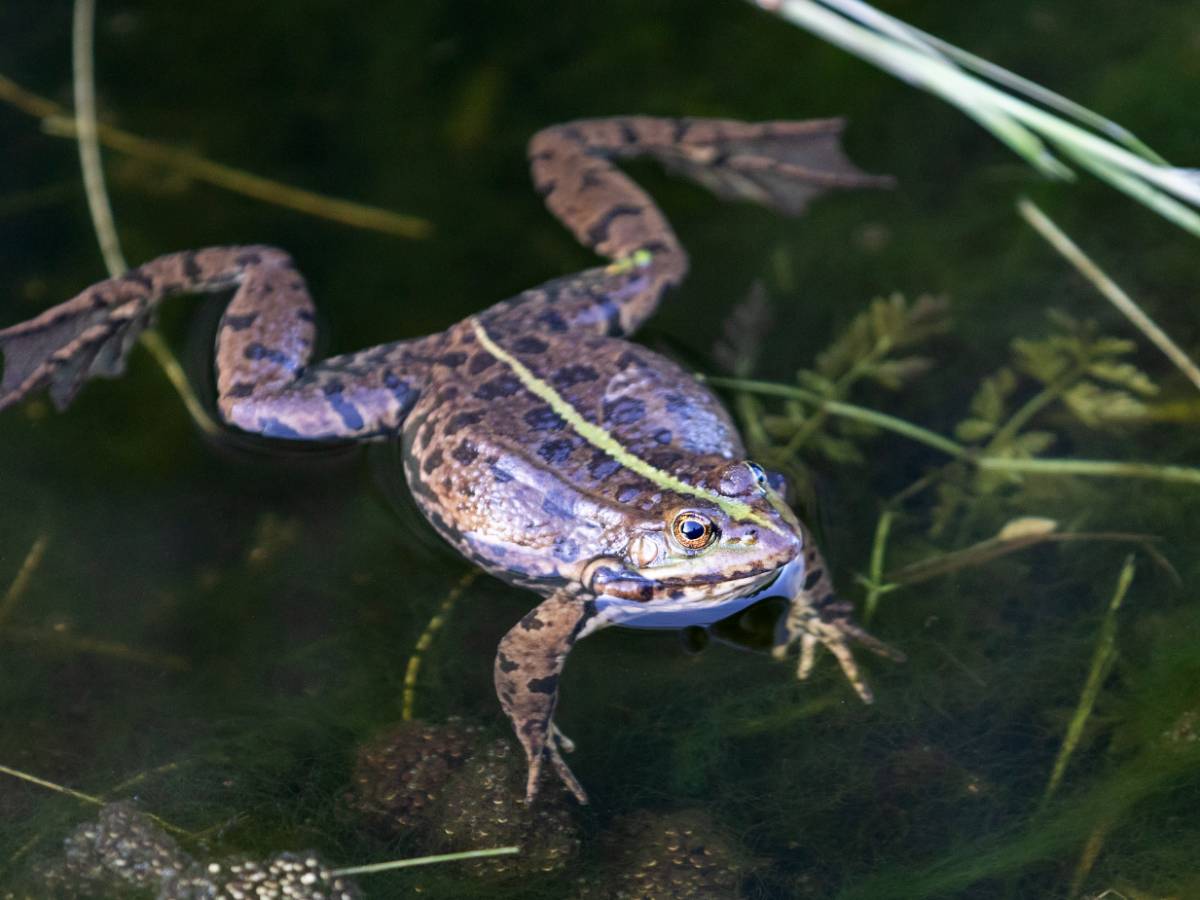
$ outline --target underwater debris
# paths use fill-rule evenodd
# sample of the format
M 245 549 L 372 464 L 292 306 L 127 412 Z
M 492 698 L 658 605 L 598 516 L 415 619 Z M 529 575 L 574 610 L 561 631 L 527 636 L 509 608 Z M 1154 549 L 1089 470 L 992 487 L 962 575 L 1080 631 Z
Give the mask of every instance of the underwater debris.
M 523 799 L 526 776 L 524 755 L 510 740 L 498 739 L 488 744 L 467 762 L 447 786 L 434 816 L 434 824 L 430 832 L 438 849 L 461 850 L 481 845 L 521 845 L 520 855 L 478 859 L 464 864 L 475 877 L 511 878 L 560 871 L 578 852 L 581 842 L 566 788 L 560 783 L 545 787 L 532 807 L 526 805 Z
M 610 873 L 605 879 L 584 884 L 574 897 L 578 900 L 697 900 L 701 898 L 736 898 L 744 896 L 739 886 L 747 869 L 745 850 L 737 845 L 701 810 L 690 809 L 669 813 L 639 812 L 619 821 L 606 840 L 604 858 L 610 861 Z
M 387 837 L 393 837 L 426 823 L 432 808 L 449 779 L 462 767 L 479 741 L 482 729 L 452 717 L 443 724 L 431 724 L 417 720 L 409 721 L 381 734 L 360 748 L 355 765 L 352 788 L 344 795 L 343 804 L 346 811 L 362 819 L 371 829 Z
M 157 900 L 273 900 L 356 900 L 362 896 L 355 884 L 335 874 L 312 853 L 280 853 L 262 862 L 246 858 L 203 862 L 194 859 L 148 815 L 126 801 L 103 805 L 96 821 L 82 824 L 65 840 L 63 858 L 42 868 L 34 878 L 46 895 L 65 900 L 125 896 L 130 889 L 154 891 Z

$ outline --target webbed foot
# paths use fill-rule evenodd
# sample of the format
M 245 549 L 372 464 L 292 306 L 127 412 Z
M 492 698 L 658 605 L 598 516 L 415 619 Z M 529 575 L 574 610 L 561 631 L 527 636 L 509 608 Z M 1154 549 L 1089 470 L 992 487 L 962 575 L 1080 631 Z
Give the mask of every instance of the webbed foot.
M 776 643 L 772 653 L 776 659 L 785 659 L 792 644 L 799 642 L 800 650 L 797 677 L 802 680 L 807 679 L 813 669 L 817 647 L 822 644 L 832 652 L 855 691 L 865 703 L 873 703 L 874 695 L 862 674 L 851 652 L 851 642 L 857 642 L 878 655 L 902 663 L 906 658 L 903 653 L 878 640 L 850 619 L 850 604 L 833 601 L 815 606 L 809 596 L 802 594 L 792 600 L 787 610 L 781 617 L 777 628 Z
M 0 411 L 41 389 L 48 389 L 55 406 L 61 410 L 69 404 L 86 381 L 95 377 L 117 377 L 123 370 L 128 352 L 148 322 L 150 307 L 136 282 L 118 279 L 104 282 L 31 320 L 0 331 L 0 354 L 3 358 L 3 377 L 0 381 Z
M 789 215 L 799 215 L 814 196 L 830 188 L 888 187 L 895 183 L 891 177 L 868 175 L 850 163 L 839 146 L 844 123 L 841 119 L 749 123 L 731 120 L 679 119 L 679 134 L 670 147 L 652 150 L 668 168 L 693 180 L 725 199 L 750 200 Z

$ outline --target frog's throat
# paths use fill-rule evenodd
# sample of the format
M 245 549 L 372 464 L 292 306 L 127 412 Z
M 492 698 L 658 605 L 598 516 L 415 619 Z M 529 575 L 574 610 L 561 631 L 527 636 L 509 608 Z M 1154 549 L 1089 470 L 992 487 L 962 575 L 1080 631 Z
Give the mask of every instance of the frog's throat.
M 489 353 L 511 370 L 525 388 L 544 401 L 592 446 L 604 452 L 626 468 L 644 477 L 661 488 L 684 495 L 696 497 L 714 504 L 734 520 L 754 522 L 782 534 L 786 533 L 748 504 L 686 482 L 638 457 L 623 446 L 606 430 L 588 421 L 549 384 L 530 371 L 525 365 L 494 342 L 476 316 L 469 319 L 479 342 Z

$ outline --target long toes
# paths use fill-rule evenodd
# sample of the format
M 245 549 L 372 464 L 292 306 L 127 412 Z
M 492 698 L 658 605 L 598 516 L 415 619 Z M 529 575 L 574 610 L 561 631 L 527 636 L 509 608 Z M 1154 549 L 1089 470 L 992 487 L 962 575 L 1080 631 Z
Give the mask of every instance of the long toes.
M 538 793 L 540 779 L 543 759 L 540 753 L 538 756 L 529 760 L 528 773 L 525 797 L 525 801 L 527 805 L 532 805 Z
M 563 783 L 581 805 L 587 805 L 588 797 L 585 791 L 566 763 L 557 749 L 550 749 L 549 754 L 556 771 Z
M 816 655 L 816 650 L 819 644 L 818 638 L 814 635 L 806 632 L 802 635 L 800 643 L 800 653 L 796 677 L 800 680 L 806 680 L 810 675 L 815 665 Z
M 904 662 L 908 659 L 903 652 L 881 641 L 858 626 L 847 623 L 841 626 L 841 630 L 849 637 L 861 644 L 875 654 L 897 662 Z
M 575 751 L 575 743 L 559 729 L 556 724 L 551 723 L 551 740 L 562 752 L 571 753 Z
M 843 672 L 862 701 L 869 704 L 873 702 L 874 698 L 873 692 L 867 684 L 860 671 L 847 644 L 841 640 L 826 641 L 826 645 L 838 660 Z

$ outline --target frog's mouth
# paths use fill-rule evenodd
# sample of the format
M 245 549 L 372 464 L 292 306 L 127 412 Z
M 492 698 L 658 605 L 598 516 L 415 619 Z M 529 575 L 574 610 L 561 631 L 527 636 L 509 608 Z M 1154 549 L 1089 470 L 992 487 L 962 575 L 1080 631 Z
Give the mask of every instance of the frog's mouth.
M 798 558 L 782 566 L 752 566 L 732 572 L 693 573 L 686 575 L 651 575 L 626 567 L 621 561 L 614 558 L 603 558 L 592 562 L 585 571 L 584 582 L 595 596 L 641 603 L 653 603 L 657 605 L 673 601 L 682 604 L 712 601 L 718 602 L 740 599 L 749 594 L 759 594 L 777 581 L 780 575 L 798 562 L 803 566 L 802 559 Z
M 793 597 L 804 578 L 804 562 L 801 556 L 780 567 L 768 570 L 758 576 L 725 583 L 725 590 L 715 594 L 708 583 L 699 586 L 710 590 L 704 593 L 686 592 L 680 597 L 671 597 L 671 589 L 655 594 L 648 600 L 616 593 L 610 590 L 599 593 L 594 600 L 598 613 L 597 625 L 620 625 L 628 627 L 677 629 L 693 625 L 708 626 L 769 596 Z M 613 581 L 612 587 L 626 587 L 625 582 Z M 652 580 L 639 576 L 653 584 Z

